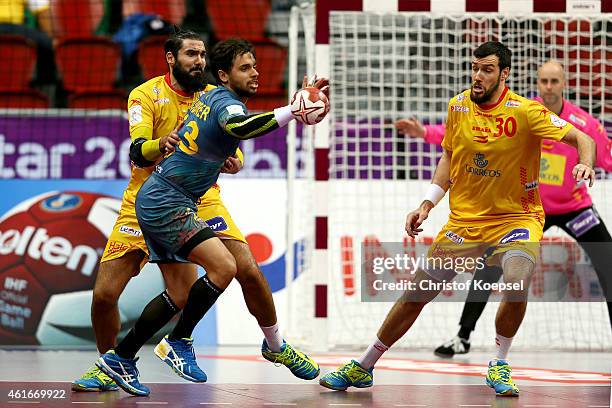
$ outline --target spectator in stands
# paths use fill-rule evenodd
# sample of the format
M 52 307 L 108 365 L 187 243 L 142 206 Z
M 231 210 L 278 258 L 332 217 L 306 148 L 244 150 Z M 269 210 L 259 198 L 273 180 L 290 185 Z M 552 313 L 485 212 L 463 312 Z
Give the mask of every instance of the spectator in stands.
M 34 42 L 37 48 L 37 59 L 36 80 L 38 84 L 47 84 L 55 82 L 56 78 L 55 64 L 53 54 L 53 46 L 52 39 L 54 35 L 54 29 L 51 16 L 49 0 L 4 0 L 0 2 L 0 34 L 4 34 L 19 35 L 29 39 Z M 31 13 L 35 18 L 38 29 L 27 23 L 26 14 Z

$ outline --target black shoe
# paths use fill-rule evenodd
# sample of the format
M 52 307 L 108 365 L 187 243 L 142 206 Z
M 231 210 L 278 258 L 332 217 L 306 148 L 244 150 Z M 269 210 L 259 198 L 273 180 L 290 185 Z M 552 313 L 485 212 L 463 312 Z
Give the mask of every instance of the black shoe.
M 440 357 L 447 358 L 452 358 L 456 354 L 468 354 L 470 347 L 470 342 L 457 336 L 456 336 L 450 340 L 437 348 L 434 352 L 434 354 Z

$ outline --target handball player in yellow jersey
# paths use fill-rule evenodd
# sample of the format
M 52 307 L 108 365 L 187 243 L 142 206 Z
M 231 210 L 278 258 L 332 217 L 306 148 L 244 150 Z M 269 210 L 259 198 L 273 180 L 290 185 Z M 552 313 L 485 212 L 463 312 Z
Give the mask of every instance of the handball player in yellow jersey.
M 425 305 L 436 297 L 442 284 L 451 281 L 457 273 L 445 261 L 461 261 L 464 266 L 471 257 L 473 265 L 478 265 L 477 258 L 486 259 L 487 264 L 501 266 L 507 289 L 503 294 L 496 318 L 496 356 L 489 364 L 486 382 L 499 396 L 517 396 L 519 392 L 511 377 L 511 369 L 506 359 L 508 350 L 525 314 L 530 279 L 536 262 L 544 223 L 544 213 L 538 190 L 541 143 L 543 139 L 561 141 L 578 148 L 579 162 L 573 169 L 573 176 L 577 181 L 586 180 L 592 186 L 594 176 L 595 144 L 591 138 L 538 103 L 515 94 L 504 85 L 510 71 L 511 51 L 500 42 L 486 42 L 475 49 L 471 65 L 471 88 L 453 97 L 449 102 L 445 136 L 442 144 L 443 152 L 428 192 L 419 207 L 407 215 L 405 230 L 414 239 L 431 210 L 450 189 L 450 217 L 429 250 L 427 266 L 417 271 L 413 281 L 416 289 L 406 291 L 391 309 L 377 334 L 377 338 L 361 357 L 322 377 L 319 384 L 331 389 L 344 390 L 351 386 L 362 388 L 373 385 L 373 367 L 382 354 L 408 331 Z M 444 263 L 434 262 L 443 259 Z
M 205 81 L 206 53 L 204 42 L 197 33 L 179 30 L 165 42 L 165 56 L 170 72 L 141 84 L 130 93 L 128 103 L 128 114 L 131 138 L 133 142 L 130 157 L 134 163 L 130 180 L 124 193 L 120 213 L 103 253 L 94 288 L 91 313 L 98 351 L 103 354 L 116 346 L 116 339 L 121 327 L 118 305 L 119 298 L 130 279 L 138 274 L 148 257 L 148 251 L 135 214 L 135 198 L 139 190 L 167 149 L 172 149 L 179 140 L 176 131 L 193 102 L 203 93 L 216 88 Z M 236 279 L 240 283 L 248 310 L 256 318 L 265 338 L 266 355 L 287 366 L 305 363 L 316 366 L 306 355 L 284 343 L 278 324 L 272 293 L 242 233 L 235 224 L 220 197 L 220 187 L 216 184 L 201 197 L 197 215 L 208 223 L 236 260 Z M 135 350 L 173 318 L 185 305 L 190 289 L 198 277 L 195 264 L 183 263 L 159 263 L 166 289 L 146 306 L 144 312 L 146 328 L 137 326 L 126 335 Z M 117 384 L 94 365 L 82 376 L 71 384 L 74 391 L 97 391 L 118 390 Z M 228 173 L 237 173 L 243 166 L 242 152 L 238 149 L 235 157 L 228 158 L 222 171 Z

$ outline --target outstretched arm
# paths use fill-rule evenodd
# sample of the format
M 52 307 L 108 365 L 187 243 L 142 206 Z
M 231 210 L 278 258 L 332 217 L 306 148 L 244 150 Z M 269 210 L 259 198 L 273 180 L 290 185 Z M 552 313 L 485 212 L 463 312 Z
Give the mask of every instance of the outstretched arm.
M 394 123 L 400 134 L 407 135 L 412 137 L 423 138 L 426 142 L 440 145 L 444 137 L 445 129 L 445 125 L 441 124 L 437 125 L 423 125 L 417 118 L 409 118 L 405 119 L 400 119 Z
M 589 188 L 593 185 L 595 174 L 593 168 L 596 156 L 596 144 L 590 137 L 581 131 L 573 127 L 565 136 L 561 141 L 578 149 L 579 163 L 574 168 L 572 173 L 576 181 L 589 180 Z
M 262 136 L 288 124 L 294 117 L 291 111 L 290 105 L 275 109 L 271 112 L 257 114 L 233 116 L 226 120 L 220 119 L 225 123 L 221 126 L 228 134 L 239 139 L 244 140 Z M 302 88 L 312 86 L 321 90 L 324 94 L 329 95 L 329 81 L 325 78 L 317 78 L 316 75 L 313 79 L 313 84 L 309 85 L 306 77 L 304 77 Z
M 289 107 L 278 108 L 271 112 L 267 112 L 258 114 L 234 116 L 227 120 L 223 128 L 227 134 L 242 140 L 245 140 L 265 135 L 287 124 L 293 118 Z

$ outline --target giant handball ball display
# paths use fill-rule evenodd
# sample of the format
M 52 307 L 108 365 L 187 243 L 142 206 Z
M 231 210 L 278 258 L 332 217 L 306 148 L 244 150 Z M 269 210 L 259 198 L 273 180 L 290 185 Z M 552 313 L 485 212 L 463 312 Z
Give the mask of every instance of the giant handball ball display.
M 100 258 L 119 211 L 121 201 L 116 198 L 95 193 L 75 191 L 48 192 L 19 203 L 0 218 L 0 344 L 91 344 L 93 337 L 90 314 L 92 293 Z M 122 322 L 136 318 L 144 304 L 164 288 L 158 272 L 143 277 L 146 281 L 139 284 L 138 296 L 131 295 L 130 301 L 138 299 L 138 304 L 120 305 Z M 134 308 L 138 313 L 127 313 Z
M 326 115 L 329 111 L 330 107 L 329 101 L 326 95 L 316 87 L 307 87 L 295 93 L 291 103 L 291 111 L 296 120 L 307 125 L 313 125 L 320 122 Z

